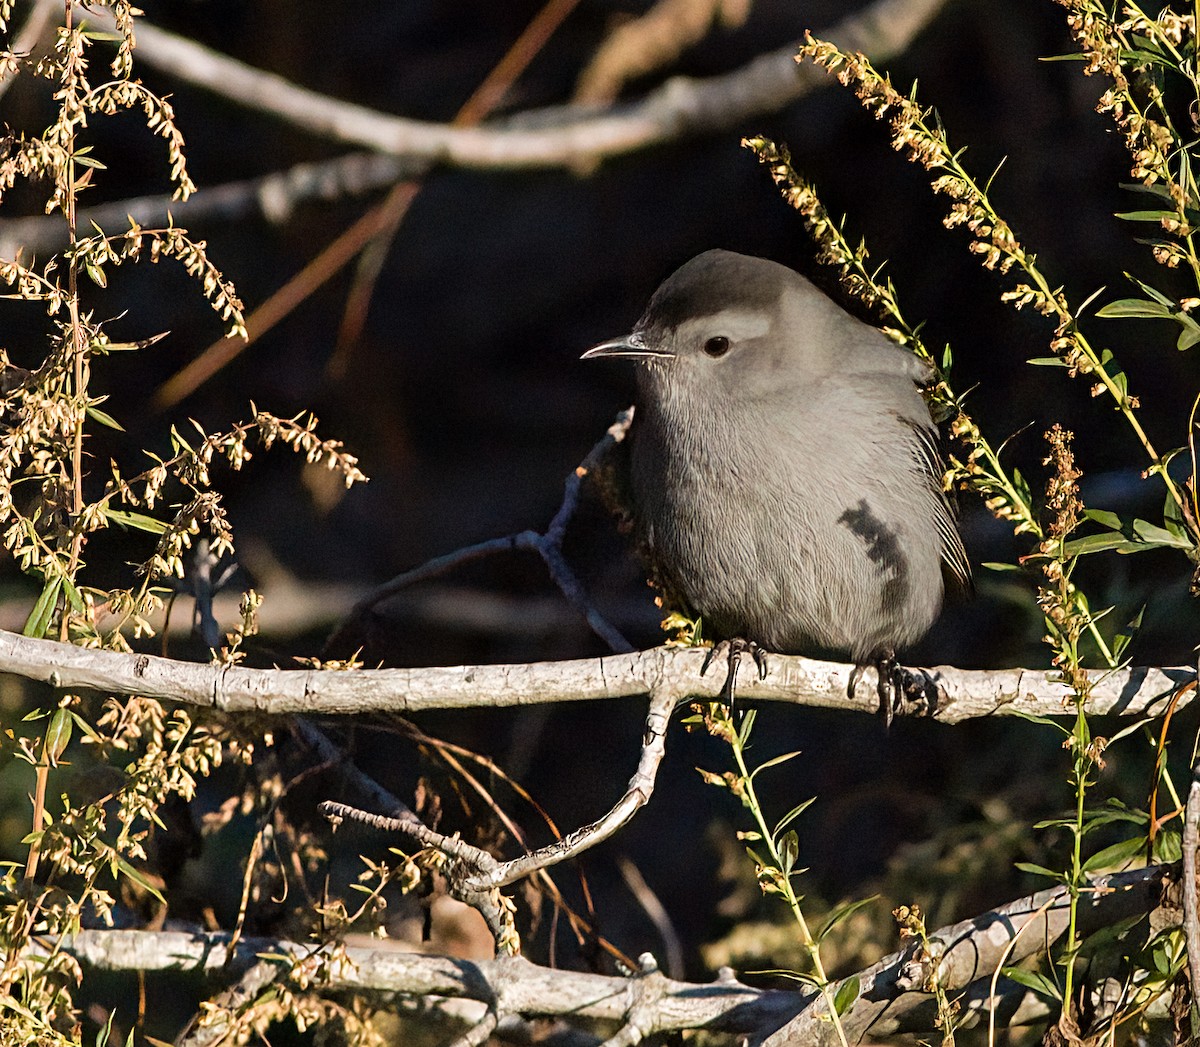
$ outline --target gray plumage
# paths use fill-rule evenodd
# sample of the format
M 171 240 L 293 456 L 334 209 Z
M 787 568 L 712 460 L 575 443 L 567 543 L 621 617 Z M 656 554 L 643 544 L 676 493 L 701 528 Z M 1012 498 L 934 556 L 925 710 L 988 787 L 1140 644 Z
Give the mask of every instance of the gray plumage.
M 713 250 L 688 261 L 659 287 L 631 335 L 597 346 L 584 356 L 631 356 L 637 359 L 638 400 L 632 434 L 632 498 L 638 533 L 668 594 L 703 619 L 706 634 L 717 639 L 743 638 L 780 653 L 846 652 L 859 664 L 885 659 L 922 638 L 940 612 L 944 593 L 943 570 L 967 584 L 970 570 L 942 487 L 935 428 L 916 384 L 930 379 L 930 367 L 840 308 L 800 275 L 772 261 Z

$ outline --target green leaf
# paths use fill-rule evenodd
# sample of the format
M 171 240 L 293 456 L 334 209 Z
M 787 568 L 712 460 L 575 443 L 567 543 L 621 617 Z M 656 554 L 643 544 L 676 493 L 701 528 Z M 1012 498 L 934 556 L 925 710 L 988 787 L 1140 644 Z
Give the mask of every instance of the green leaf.
M 1120 183 L 1119 187 L 1124 190 L 1156 197 L 1164 201 L 1171 209 L 1170 213 L 1174 213 L 1175 202 L 1168 189 L 1160 184 L 1149 184 L 1140 183 Z
M 1182 842 L 1181 835 L 1178 831 L 1171 829 L 1163 829 L 1156 835 L 1153 844 L 1153 856 L 1155 860 L 1164 863 L 1179 861 L 1182 856 Z
M 1046 366 L 1067 367 L 1066 363 L 1061 357 L 1052 356 L 1050 357 L 1041 357 L 1031 358 L 1026 361 L 1028 364 L 1036 366 Z
M 1011 980 L 1049 999 L 1061 1001 L 1061 991 L 1053 981 L 1042 973 L 1015 967 L 1003 967 L 1000 973 Z
M 998 572 L 1013 572 L 1022 570 L 1021 566 L 1017 564 L 1006 563 L 1002 562 L 984 562 L 979 566 Z
M 131 528 L 155 534 L 163 534 L 167 529 L 167 524 L 147 515 L 140 513 L 113 509 L 105 507 L 102 512 L 105 518 L 123 528 Z M 694 717 L 695 722 L 700 722 L 701 717 Z
M 120 432 L 125 432 L 125 429 L 114 419 L 108 414 L 95 407 L 88 407 L 86 410 L 87 415 L 99 424 Z
M 70 710 L 71 715 L 77 727 L 82 731 L 95 743 L 101 743 L 102 739 L 85 717 L 74 711 Z
M 1161 223 L 1163 217 L 1175 218 L 1178 213 L 1174 210 L 1140 210 L 1114 213 L 1114 217 L 1129 221 L 1140 221 Z
M 1131 280 L 1152 300 L 1162 305 L 1175 309 L 1176 305 L 1175 301 L 1151 285 L 1128 273 L 1124 274 Z
M 46 582 L 43 590 L 26 621 L 22 632 L 24 636 L 35 638 L 44 638 L 49 627 L 61 588 L 62 582 L 62 575 L 57 575 Z
M 1091 872 L 1123 865 L 1144 853 L 1147 845 L 1145 837 L 1134 837 L 1102 849 L 1091 856 L 1082 866 L 1083 871 Z
M 1063 554 L 1068 558 L 1115 550 L 1127 554 L 1141 552 L 1153 547 L 1147 543 L 1133 540 L 1113 531 L 1070 540 L 1063 545 Z
M 1146 606 L 1144 603 L 1137 612 L 1113 638 L 1113 654 L 1119 660 L 1142 625 Z M 1111 743 L 1114 739 L 1109 739 Z
M 144 875 L 123 857 L 115 854 L 115 864 L 122 874 L 140 886 L 161 903 L 165 905 L 166 903 L 159 891 Z
M 777 838 L 781 832 L 815 801 L 816 797 L 812 797 L 799 803 L 779 820 L 772 834 L 773 837 Z
M 78 613 L 84 613 L 84 603 L 82 597 L 70 578 L 64 576 L 62 581 L 64 593 L 72 609 Z
M 801 750 L 795 750 L 775 757 L 758 766 L 750 775 L 751 781 L 761 772 L 789 761 L 800 754 Z
M 1175 310 L 1161 303 L 1132 298 L 1117 300 L 1106 305 L 1097 310 L 1096 316 L 1104 318 L 1174 318 Z
M 107 280 L 103 270 L 97 263 L 90 259 L 84 259 L 84 268 L 90 279 L 98 286 L 102 288 L 107 288 Z
M 1152 545 L 1188 549 L 1192 548 L 1191 543 L 1185 539 L 1178 537 L 1168 530 L 1140 519 L 1134 519 L 1133 524 L 1133 529 L 1136 534 L 1147 543 Z
M 799 852 L 798 836 L 795 830 L 789 830 L 776 842 L 782 863 L 782 870 L 785 876 L 789 874 L 794 866 Z
M 1118 514 L 1105 510 L 1088 508 L 1084 512 L 1085 518 L 1095 521 L 1112 530 L 1118 531 L 1122 531 L 1124 526 L 1122 519 Z
M 1178 538 L 1185 538 L 1187 533 L 1181 507 L 1169 491 L 1165 497 L 1163 515 L 1164 525 L 1168 531 Z
M 1039 830 L 1049 828 L 1063 828 L 1072 827 L 1076 824 L 1074 819 L 1060 818 L 1054 818 L 1052 819 L 1047 819 L 1034 823 L 1033 828 Z
M 840 984 L 834 996 L 833 1004 L 835 1012 L 839 1017 L 845 1014 L 857 999 L 860 992 L 860 978 L 856 975 L 852 975 Z
M 1065 735 L 1069 736 L 1073 733 L 1066 728 L 1063 724 L 1049 717 L 1037 714 L 1030 713 L 1014 709 L 1012 714 L 1031 722 L 1055 728 Z
M 756 712 L 753 708 L 745 711 L 742 724 L 738 731 L 738 737 L 740 744 L 744 747 L 747 743 L 753 727 L 756 717 Z
M 53 713 L 45 736 L 44 751 L 46 759 L 51 766 L 57 766 L 58 761 L 70 741 L 73 724 L 73 719 L 68 710 L 60 707 Z
M 1200 329 L 1188 325 L 1182 330 L 1176 343 L 1177 350 L 1184 351 L 1192 347 L 1200 342 Z
M 815 934 L 815 940 L 819 944 L 835 926 L 860 909 L 874 902 L 879 898 L 878 894 L 865 898 L 843 904 L 837 907 L 826 917 Z
M 1013 864 L 1017 870 L 1035 875 L 1047 877 L 1059 881 L 1064 880 L 1064 872 L 1053 870 L 1043 866 L 1032 863 L 1024 862 L 1017 862 Z

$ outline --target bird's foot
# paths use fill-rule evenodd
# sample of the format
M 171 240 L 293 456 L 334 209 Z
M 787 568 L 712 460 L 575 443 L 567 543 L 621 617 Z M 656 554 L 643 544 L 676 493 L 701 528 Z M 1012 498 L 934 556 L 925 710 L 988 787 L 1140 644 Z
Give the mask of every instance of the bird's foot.
M 767 674 L 767 662 L 765 650 L 755 641 L 742 638 L 717 641 L 709 650 L 699 672 L 704 675 L 721 650 L 725 648 L 727 659 L 727 676 L 719 694 L 720 699 L 730 706 L 734 703 L 736 681 L 742 654 L 747 651 L 751 654 L 757 667 L 760 680 L 765 679 Z
M 873 667 L 876 671 L 877 679 L 876 688 L 879 701 L 879 713 L 884 722 L 885 728 L 890 728 L 895 712 L 902 707 L 906 696 L 907 687 L 906 672 L 896 659 L 893 651 L 885 651 L 869 662 L 856 664 L 850 675 L 847 695 L 852 698 L 863 671 L 868 667 Z

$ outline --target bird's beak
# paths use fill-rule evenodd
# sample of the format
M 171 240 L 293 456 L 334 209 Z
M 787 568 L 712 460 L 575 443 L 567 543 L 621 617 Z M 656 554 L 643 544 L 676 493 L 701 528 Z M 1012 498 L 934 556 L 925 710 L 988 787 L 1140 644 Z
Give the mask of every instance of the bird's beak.
M 668 358 L 675 355 L 670 352 L 646 343 L 643 333 L 636 331 L 628 335 L 607 341 L 590 349 L 582 355 L 581 360 L 609 357 Z

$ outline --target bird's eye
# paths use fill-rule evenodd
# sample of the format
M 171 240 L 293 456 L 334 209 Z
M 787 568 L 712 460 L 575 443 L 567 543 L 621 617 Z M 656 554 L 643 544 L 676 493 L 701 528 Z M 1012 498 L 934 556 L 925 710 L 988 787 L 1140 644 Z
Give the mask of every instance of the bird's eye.
M 708 356 L 715 358 L 721 357 L 727 353 L 730 347 L 730 341 L 728 337 L 724 336 L 715 336 L 710 338 L 704 343 L 703 350 Z

